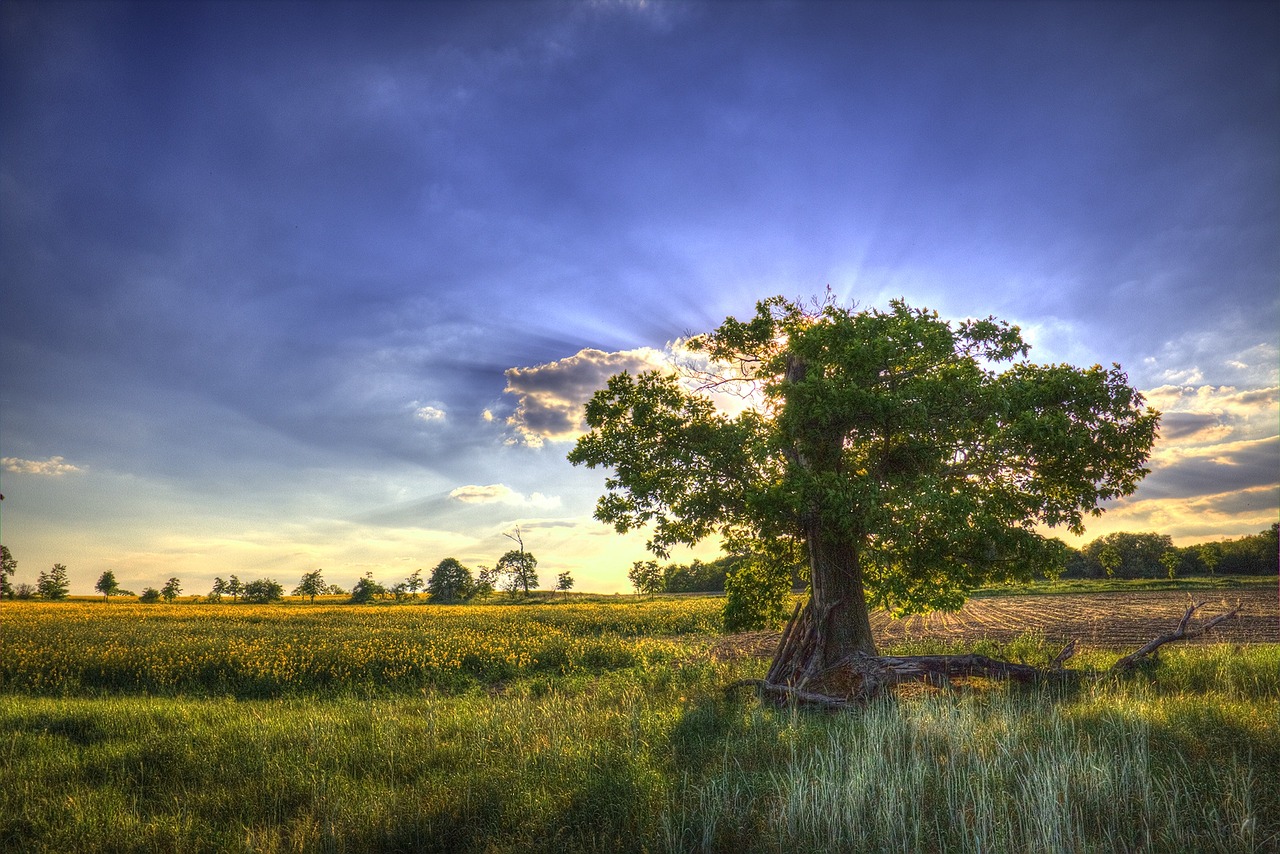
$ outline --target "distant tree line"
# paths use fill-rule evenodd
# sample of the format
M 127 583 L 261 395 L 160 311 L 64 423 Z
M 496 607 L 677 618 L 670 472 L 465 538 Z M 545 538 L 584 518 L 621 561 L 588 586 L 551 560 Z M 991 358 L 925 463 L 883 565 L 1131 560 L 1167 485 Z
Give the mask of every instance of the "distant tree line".
M 1151 533 L 1113 533 L 1093 540 L 1080 549 L 1067 548 L 1062 574 L 1063 578 L 1146 578 L 1224 575 L 1276 575 L 1280 570 L 1280 524 L 1274 524 L 1259 533 L 1235 539 L 1214 541 L 1183 547 L 1173 546 L 1170 536 Z
M 1150 578 L 1225 575 L 1263 576 L 1280 574 L 1280 524 L 1276 523 L 1255 535 L 1177 547 L 1166 534 L 1117 532 L 1100 537 L 1077 549 L 1063 545 L 1062 578 Z M 429 602 L 443 604 L 466 603 L 502 591 L 512 597 L 526 596 L 539 586 L 536 557 L 525 549 L 518 529 L 509 536 L 518 546 L 504 553 L 492 567 L 482 565 L 473 571 L 452 557 L 441 560 L 424 581 L 421 568 L 388 588 L 366 573 L 349 592 L 336 584 L 327 584 L 320 569 L 305 573 L 291 595 L 313 601 L 320 596 L 349 596 L 349 602 L 360 604 L 378 600 L 415 601 L 424 591 Z M 804 564 L 792 556 L 772 556 L 774 560 L 790 567 L 791 588 L 775 584 L 763 593 L 757 581 L 759 555 L 730 554 L 714 560 L 659 564 L 655 560 L 635 561 L 627 575 L 637 594 L 678 593 L 735 593 L 734 578 L 738 579 L 737 595 L 765 598 L 742 607 L 774 612 L 789 592 L 804 590 Z M 60 601 L 69 597 L 68 568 L 60 563 L 40 573 L 35 584 L 13 582 L 18 565 L 7 546 L 0 545 L 0 598 Z M 283 600 L 284 586 L 270 577 L 242 583 L 235 574 L 225 579 L 217 576 L 205 601 L 262 604 Z M 142 603 L 173 602 L 183 592 L 180 579 L 171 576 L 161 588 L 147 587 L 137 596 Z M 136 595 L 120 586 L 113 571 L 106 570 L 94 587 L 105 598 Z M 566 593 L 575 585 L 571 573 L 561 572 L 553 590 Z
M 480 566 L 474 571 L 453 557 L 443 558 L 424 581 L 419 569 L 402 581 L 390 587 L 381 584 L 368 573 L 356 583 L 351 593 L 351 603 L 366 603 L 378 599 L 392 599 L 399 601 L 417 599 L 419 590 L 424 591 L 429 602 L 435 604 L 461 604 L 489 596 L 500 589 L 511 597 L 525 597 L 538 588 L 537 558 L 525 548 L 520 530 L 506 535 L 518 546 L 502 554 L 493 566 Z M 567 593 L 576 583 L 569 572 L 560 572 L 554 590 Z
M 753 557 L 746 554 L 730 554 L 708 562 L 696 559 L 689 563 L 668 563 L 663 566 L 652 560 L 635 562 L 627 575 L 637 594 L 648 595 L 659 593 L 722 593 L 726 591 L 729 578 L 745 570 Z M 803 563 L 792 561 L 792 590 L 804 590 Z
M 775 625 L 786 618 L 786 604 L 789 594 L 806 589 L 806 563 L 786 542 L 772 545 L 756 544 L 755 548 L 729 554 L 710 562 L 695 560 L 688 564 L 672 563 L 660 565 L 654 560 L 635 561 L 627 575 L 638 595 L 649 595 L 660 593 L 725 593 L 725 626 L 727 631 L 743 631 Z

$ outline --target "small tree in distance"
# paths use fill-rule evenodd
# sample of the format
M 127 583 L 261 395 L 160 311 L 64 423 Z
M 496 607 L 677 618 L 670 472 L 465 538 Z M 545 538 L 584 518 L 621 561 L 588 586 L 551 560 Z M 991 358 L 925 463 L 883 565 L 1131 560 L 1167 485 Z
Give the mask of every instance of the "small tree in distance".
M 559 573 L 555 590 L 564 593 L 567 599 L 568 591 L 576 584 L 569 571 Z
M 6 545 L 0 545 L 0 597 L 7 598 L 14 598 L 16 591 L 11 580 L 16 573 L 17 562 Z
M 326 587 L 322 574 L 322 570 L 318 569 L 303 575 L 298 586 L 292 591 L 292 595 L 309 597 L 310 602 L 314 603 L 316 596 L 324 594 Z
M 521 592 L 526 596 L 539 585 L 536 571 L 537 560 L 532 554 L 525 550 L 520 529 L 516 527 L 513 533 L 503 535 L 517 543 L 518 548 L 509 551 L 500 557 L 494 569 L 498 575 L 506 578 L 506 592 L 511 595 Z
M 350 602 L 357 604 L 369 603 L 376 597 L 385 596 L 387 592 L 386 588 L 374 579 L 371 572 L 366 572 L 365 576 L 358 580 L 352 588 Z
M 167 603 L 172 603 L 182 591 L 180 580 L 176 577 L 170 577 L 161 589 L 161 595 Z
M 245 602 L 255 604 L 267 604 L 283 600 L 283 588 L 281 584 L 270 578 L 255 580 L 244 585 L 242 595 Z
M 416 599 L 419 591 L 423 589 L 424 585 L 421 569 L 416 569 L 404 582 L 407 589 L 412 597 Z
M 112 595 L 116 595 L 119 589 L 119 585 L 112 570 L 108 570 L 103 572 L 95 584 L 95 590 L 103 595 L 107 601 Z
M 40 573 L 37 582 L 37 593 L 41 598 L 52 601 L 59 601 L 67 598 L 69 590 L 68 568 L 62 564 L 55 564 L 50 571 Z
M 471 598 L 475 593 L 475 586 L 471 571 L 454 558 L 449 557 L 440 561 L 432 571 L 426 587 L 431 602 L 442 604 L 457 603 Z
M 481 598 L 489 596 L 494 592 L 498 574 L 496 568 L 481 565 L 477 570 L 471 593 L 471 598 Z
M 146 587 L 139 596 L 139 603 L 152 604 L 159 602 L 161 598 L 161 592 L 157 589 L 153 587 Z
M 656 561 L 652 560 L 645 561 L 635 561 L 628 573 L 628 577 L 637 594 L 651 596 L 663 590 L 665 585 L 665 577 L 662 569 Z

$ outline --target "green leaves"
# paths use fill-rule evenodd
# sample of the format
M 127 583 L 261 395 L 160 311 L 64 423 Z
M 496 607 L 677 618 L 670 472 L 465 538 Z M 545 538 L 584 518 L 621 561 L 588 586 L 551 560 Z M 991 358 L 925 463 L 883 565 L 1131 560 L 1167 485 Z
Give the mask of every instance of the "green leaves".
M 694 543 L 714 533 L 763 541 L 820 536 L 849 545 L 872 601 L 900 611 L 959 605 L 967 591 L 986 581 L 1024 579 L 1059 558 L 1058 545 L 1035 532 L 1039 525 L 1079 530 L 1101 502 L 1131 493 L 1143 476 L 1160 414 L 1148 409 L 1119 367 L 1043 365 L 1020 361 L 1029 351 L 1017 327 L 993 318 L 952 323 L 896 300 L 886 310 L 855 310 L 829 301 L 806 307 L 776 296 L 758 303 L 755 316 L 746 322 L 729 318 L 716 330 L 691 340 L 690 347 L 724 368 L 723 375 L 700 375 L 706 387 L 762 388 L 763 404 L 732 418 L 716 410 L 710 398 L 671 373 L 619 374 L 587 406 L 590 430 L 568 456 L 574 464 L 612 469 L 596 515 L 622 532 L 653 524 L 652 550 L 663 557 L 674 543 Z
M 623 532 L 654 523 L 655 533 L 649 548 L 664 558 L 672 545 L 691 544 L 733 525 L 746 514 L 746 497 L 761 481 L 758 447 L 769 431 L 754 412 L 732 419 L 717 412 L 708 398 L 685 391 L 675 375 L 649 371 L 634 378 L 625 373 L 614 376 L 587 406 L 586 419 L 593 431 L 580 439 L 568 457 L 575 465 L 608 466 L 616 473 L 605 481 L 609 491 L 598 503 L 596 517 Z

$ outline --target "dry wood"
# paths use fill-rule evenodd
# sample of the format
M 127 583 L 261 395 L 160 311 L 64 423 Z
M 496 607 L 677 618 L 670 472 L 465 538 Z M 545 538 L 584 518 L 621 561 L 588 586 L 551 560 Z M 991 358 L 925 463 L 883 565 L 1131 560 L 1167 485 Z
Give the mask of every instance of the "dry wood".
M 781 636 L 769 671 L 766 677 L 766 681 L 773 682 L 777 681 L 778 672 L 782 664 L 790 659 L 790 643 L 793 636 L 799 615 L 804 605 L 803 601 L 798 601 L 788 622 Z
M 1208 620 L 1197 628 L 1189 628 L 1191 619 L 1195 612 L 1204 605 L 1204 601 L 1190 605 L 1174 631 L 1155 638 L 1133 653 L 1120 659 L 1111 669 L 1111 673 L 1121 673 L 1131 670 L 1144 658 L 1155 655 L 1160 647 L 1171 642 L 1197 637 L 1204 634 L 1227 620 L 1237 617 L 1241 607 L 1239 601 L 1233 609 Z
M 821 667 L 823 645 L 821 628 L 825 614 L 815 614 L 812 607 L 797 606 L 779 640 L 772 663 L 765 679 L 746 679 L 732 683 L 726 690 L 752 686 L 762 698 L 776 702 L 831 709 L 854 708 L 903 683 L 922 682 L 942 689 L 953 689 L 953 677 L 982 677 L 1027 684 L 1049 679 L 1061 679 L 1071 675 L 1095 675 L 1063 670 L 1063 663 L 1075 653 L 1076 640 L 1069 641 L 1046 669 L 974 655 L 877 656 L 857 652 L 827 667 Z M 1198 637 L 1240 614 L 1241 604 L 1192 628 L 1192 617 L 1205 603 L 1199 602 L 1188 608 L 1174 631 L 1161 635 L 1116 663 L 1107 673 L 1123 675 L 1167 643 Z

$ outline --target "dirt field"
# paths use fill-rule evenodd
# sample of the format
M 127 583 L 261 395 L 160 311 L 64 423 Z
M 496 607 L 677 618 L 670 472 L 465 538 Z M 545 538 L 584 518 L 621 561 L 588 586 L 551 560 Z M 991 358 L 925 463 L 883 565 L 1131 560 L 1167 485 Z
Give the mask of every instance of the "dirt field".
M 1133 592 L 1010 596 L 970 600 L 961 611 L 893 619 L 883 612 L 872 612 L 871 621 L 878 645 L 907 639 L 934 638 L 964 641 L 985 638 L 1007 640 L 1038 631 L 1054 643 L 1075 639 L 1080 646 L 1131 652 L 1156 637 L 1174 630 L 1192 600 L 1184 591 L 1137 591 Z M 1250 587 L 1224 595 L 1203 593 L 1194 601 L 1206 603 L 1198 613 L 1208 619 L 1241 602 L 1241 615 L 1207 634 L 1181 643 L 1280 643 L 1280 603 L 1274 587 Z M 761 631 L 728 636 L 713 648 L 713 656 L 724 658 L 773 656 L 780 632 Z
M 904 638 L 935 637 L 960 639 L 984 637 L 1006 639 L 1030 632 L 1042 632 L 1048 639 L 1061 640 L 1076 638 L 1081 645 L 1104 648 L 1131 649 L 1174 629 L 1191 601 L 1186 591 L 1138 592 L 1013 596 L 970 600 L 961 611 L 893 619 L 884 613 L 872 613 L 872 624 L 879 642 L 890 642 Z M 1228 609 L 1239 599 L 1242 606 L 1240 618 L 1225 623 L 1207 635 L 1189 642 L 1226 642 L 1239 643 L 1280 642 L 1280 607 L 1274 587 L 1253 587 L 1215 594 L 1201 593 L 1196 601 L 1207 601 L 1200 614 L 1210 617 Z

